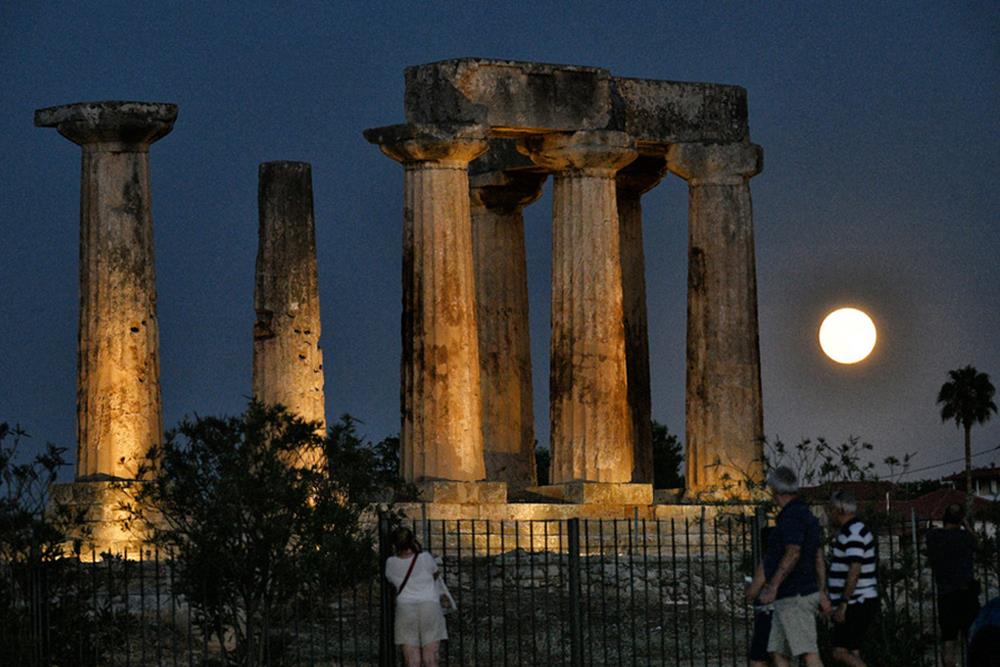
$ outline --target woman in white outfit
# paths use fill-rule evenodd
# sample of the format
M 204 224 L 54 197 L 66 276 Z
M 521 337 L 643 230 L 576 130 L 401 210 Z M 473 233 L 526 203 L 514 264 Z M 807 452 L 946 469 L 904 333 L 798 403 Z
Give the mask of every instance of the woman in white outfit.
M 437 667 L 439 642 L 447 638 L 446 625 L 436 581 L 440 574 L 432 555 L 422 551 L 411 530 L 401 527 L 393 532 L 392 539 L 395 555 L 386 559 L 385 576 L 397 589 L 395 612 L 395 644 L 401 645 L 407 667 Z

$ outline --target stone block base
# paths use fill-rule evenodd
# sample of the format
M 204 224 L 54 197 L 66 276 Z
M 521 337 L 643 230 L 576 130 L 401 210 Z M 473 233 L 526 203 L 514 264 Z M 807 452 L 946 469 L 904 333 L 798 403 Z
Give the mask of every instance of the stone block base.
M 127 551 L 130 558 L 137 557 L 143 544 L 148 544 L 146 526 L 131 524 L 127 531 L 122 521 L 129 516 L 123 506 L 132 502 L 132 495 L 127 487 L 121 489 L 121 482 L 101 481 L 80 481 L 53 485 L 51 492 L 48 511 L 54 513 L 56 506 L 64 506 L 73 514 L 82 514 L 83 524 L 77 532 L 69 535 L 70 541 L 65 547 L 72 554 L 74 542 L 79 541 L 82 560 L 89 560 L 93 557 L 99 558 L 102 551 L 121 555 Z
M 507 486 L 505 482 L 469 482 L 437 480 L 416 483 L 422 501 L 432 503 L 465 504 L 502 504 L 507 502 Z
M 578 504 L 627 505 L 651 505 L 653 501 L 653 489 L 651 484 L 609 483 L 575 481 L 561 484 L 534 487 L 528 488 L 530 492 L 557 500 Z

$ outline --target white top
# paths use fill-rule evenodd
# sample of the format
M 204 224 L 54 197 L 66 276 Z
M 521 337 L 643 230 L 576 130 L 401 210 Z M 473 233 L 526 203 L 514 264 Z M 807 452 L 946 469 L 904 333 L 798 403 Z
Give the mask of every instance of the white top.
M 438 570 L 437 564 L 429 552 L 419 552 L 417 561 L 403 591 L 395 599 L 399 603 L 438 602 L 439 600 L 434 575 Z M 392 556 L 387 559 L 385 569 L 385 576 L 394 586 L 397 590 L 402 583 L 411 564 L 412 556 L 403 558 Z

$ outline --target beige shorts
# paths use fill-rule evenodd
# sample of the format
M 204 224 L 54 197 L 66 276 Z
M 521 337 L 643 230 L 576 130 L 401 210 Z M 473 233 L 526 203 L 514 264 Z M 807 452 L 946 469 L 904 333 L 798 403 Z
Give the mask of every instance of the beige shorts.
M 438 641 L 447 639 L 446 622 L 439 602 L 397 603 L 395 617 L 395 641 L 396 645 L 423 646 Z
M 778 653 L 789 657 L 818 652 L 817 643 L 816 617 L 819 603 L 819 592 L 808 595 L 787 597 L 775 601 L 768 647 L 769 653 Z

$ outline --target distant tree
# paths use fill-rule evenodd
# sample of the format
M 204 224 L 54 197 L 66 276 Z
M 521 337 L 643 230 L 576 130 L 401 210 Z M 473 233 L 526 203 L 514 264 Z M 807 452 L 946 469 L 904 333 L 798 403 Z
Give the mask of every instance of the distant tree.
M 366 513 L 371 503 L 384 499 L 386 487 L 393 485 L 373 446 L 358 435 L 356 420 L 345 415 L 322 436 L 317 423 L 306 422 L 282 408 L 253 402 L 241 416 L 186 419 L 166 435 L 163 445 L 152 449 L 136 474 L 141 483 L 122 486 L 134 494 L 134 502 L 126 507 L 132 526 L 145 525 L 151 539 L 173 556 L 176 570 L 175 591 L 189 600 L 204 631 L 217 637 L 229 664 L 262 665 L 281 658 L 278 654 L 288 638 L 273 634 L 295 604 L 301 612 L 305 600 L 323 599 L 323 593 L 351 586 L 376 572 L 375 537 Z M 301 456 L 308 451 L 322 450 L 323 456 Z
M 954 420 L 956 425 L 964 429 L 967 515 L 971 515 L 973 506 L 971 463 L 971 429 L 974 424 L 981 424 L 989 420 L 992 413 L 997 413 L 997 406 L 993 400 L 996 390 L 987 373 L 979 372 L 971 364 L 962 368 L 949 371 L 949 381 L 943 384 L 938 393 L 937 401 L 942 421 Z
M 676 488 L 683 487 L 684 482 L 683 477 L 680 473 L 680 467 L 682 463 L 682 444 L 676 435 L 669 432 L 667 426 L 652 419 L 653 478 L 654 488 Z
M 539 447 L 536 440 L 535 457 L 537 479 L 540 486 L 546 485 L 550 483 L 551 449 Z

